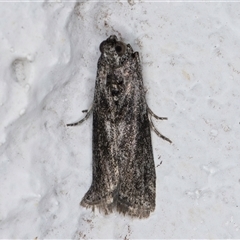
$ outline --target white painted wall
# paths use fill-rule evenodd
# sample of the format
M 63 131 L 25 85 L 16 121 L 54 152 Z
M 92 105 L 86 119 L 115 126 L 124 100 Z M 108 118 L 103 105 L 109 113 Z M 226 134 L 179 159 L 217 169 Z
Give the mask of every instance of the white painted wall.
M 138 2 L 133 0 L 128 2 L 107 2 L 85 1 L 81 3 L 69 2 L 0 2 L 0 9 L 0 155 L 0 237 L 30 239 L 69 238 L 73 239 L 108 238 L 240 238 L 240 150 L 239 146 L 240 130 L 240 112 L 239 108 L 240 92 L 240 3 L 180 2 Z M 141 57 L 148 104 L 157 115 L 169 117 L 168 121 L 154 122 L 158 129 L 173 141 L 172 146 L 152 133 L 154 154 L 156 166 L 157 177 L 157 206 L 155 212 L 146 220 L 136 220 L 114 213 L 107 216 L 80 207 L 79 202 L 91 184 L 91 152 L 92 118 L 78 127 L 66 129 L 65 124 L 78 120 L 85 115 L 81 111 L 90 107 L 92 102 L 99 51 L 99 44 L 111 34 L 115 34 L 125 42 L 131 44 L 134 50 L 139 51 Z

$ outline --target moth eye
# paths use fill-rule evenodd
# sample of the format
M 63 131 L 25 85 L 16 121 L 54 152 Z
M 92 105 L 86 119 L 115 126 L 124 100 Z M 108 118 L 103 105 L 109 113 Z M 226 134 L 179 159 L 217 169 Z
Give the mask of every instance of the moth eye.
M 124 44 L 121 42 L 117 42 L 115 46 L 115 49 L 118 55 L 121 56 L 124 54 L 126 49 L 125 44 Z
M 118 53 L 122 52 L 122 46 L 119 45 L 115 47 L 115 49 Z
M 104 41 L 100 44 L 99 48 L 101 53 L 103 53 L 103 48 L 105 44 L 106 41 Z

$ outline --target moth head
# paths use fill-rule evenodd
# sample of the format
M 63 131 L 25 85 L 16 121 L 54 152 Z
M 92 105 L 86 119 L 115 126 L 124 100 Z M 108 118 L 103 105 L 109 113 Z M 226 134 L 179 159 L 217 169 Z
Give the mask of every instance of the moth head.
M 130 45 L 128 43 L 127 45 L 123 42 L 122 41 L 118 41 L 117 37 L 115 35 L 111 35 L 111 36 L 101 43 L 99 47 L 101 53 L 103 58 L 111 65 L 121 65 L 121 64 L 127 56 L 129 56 L 133 51 Z

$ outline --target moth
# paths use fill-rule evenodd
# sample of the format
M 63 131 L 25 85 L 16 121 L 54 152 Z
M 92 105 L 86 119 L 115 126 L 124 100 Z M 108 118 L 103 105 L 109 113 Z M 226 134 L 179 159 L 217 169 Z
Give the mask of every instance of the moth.
M 112 35 L 101 43 L 99 48 L 101 53 L 97 66 L 97 73 L 95 87 L 94 100 L 92 106 L 87 112 L 86 116 L 78 122 L 66 125 L 69 126 L 74 126 L 78 125 L 84 121 L 93 113 L 93 126 L 92 145 L 93 149 L 92 160 L 92 184 L 80 203 L 84 207 L 93 209 L 97 208 L 107 214 L 111 212 L 115 209 L 119 212 L 133 217 L 142 218 L 148 217 L 155 208 L 155 199 L 156 177 L 151 138 L 150 127 L 161 138 L 171 143 L 171 140 L 161 134 L 154 126 L 151 117 L 158 119 L 165 120 L 168 118 L 159 117 L 153 113 L 146 103 L 145 93 L 142 76 L 141 64 L 138 52 L 134 52 L 131 45 L 118 40 L 115 35 Z

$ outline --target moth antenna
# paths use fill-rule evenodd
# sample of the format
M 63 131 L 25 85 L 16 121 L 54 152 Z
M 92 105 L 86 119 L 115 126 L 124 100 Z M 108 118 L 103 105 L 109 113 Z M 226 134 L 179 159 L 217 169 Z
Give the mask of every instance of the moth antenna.
M 91 106 L 89 110 L 87 110 L 87 112 L 84 118 L 79 121 L 75 123 L 66 124 L 66 126 L 75 126 L 79 125 L 89 118 L 90 114 L 91 115 L 93 107 Z M 86 111 L 85 109 L 84 111 Z
M 147 116 L 149 116 L 149 120 L 150 126 L 157 135 L 164 140 L 170 142 L 168 143 L 172 143 L 172 141 L 168 138 L 161 134 L 156 128 L 153 123 L 150 115 Z

